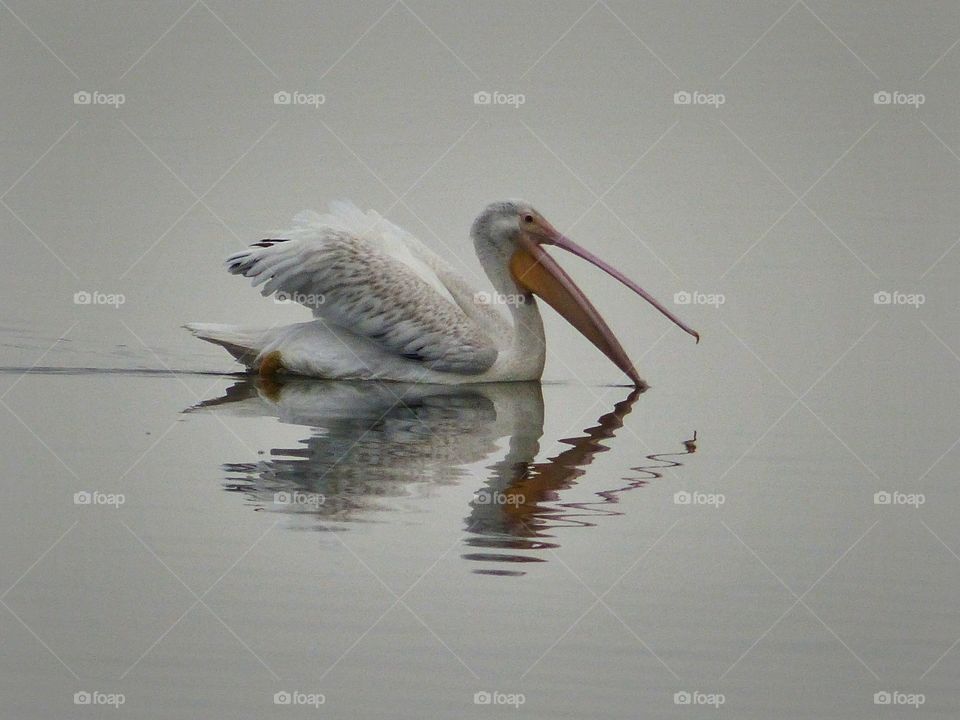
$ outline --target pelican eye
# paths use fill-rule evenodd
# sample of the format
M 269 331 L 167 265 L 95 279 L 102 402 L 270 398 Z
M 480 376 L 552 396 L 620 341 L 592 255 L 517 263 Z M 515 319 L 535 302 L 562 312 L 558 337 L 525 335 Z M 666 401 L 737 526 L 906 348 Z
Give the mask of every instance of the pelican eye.
M 524 222 L 528 224 L 532 224 L 534 221 L 534 217 L 530 214 L 528 214 L 523 217 Z

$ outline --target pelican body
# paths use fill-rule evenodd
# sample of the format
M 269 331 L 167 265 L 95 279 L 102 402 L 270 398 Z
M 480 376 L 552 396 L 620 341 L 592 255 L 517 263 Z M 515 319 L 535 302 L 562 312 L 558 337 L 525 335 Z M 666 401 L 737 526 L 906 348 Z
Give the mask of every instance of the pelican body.
M 552 244 L 584 258 L 637 292 L 688 333 L 700 337 L 632 281 L 559 232 L 526 202 L 506 201 L 489 204 L 474 221 L 471 232 L 476 254 L 495 291 L 482 293 L 415 237 L 371 211 L 365 213 L 348 203 L 334 203 L 326 216 L 308 211 L 298 215 L 289 229 L 230 256 L 226 261 L 229 272 L 251 278 L 263 295 L 303 304 L 313 311 L 313 321 L 263 329 L 195 322 L 186 326 L 195 336 L 224 347 L 238 360 L 261 375 L 290 374 L 323 378 L 449 384 L 538 380 L 546 358 L 544 329 L 535 294 L 557 310 L 622 370 L 637 387 L 647 387 L 600 314 L 542 246 Z

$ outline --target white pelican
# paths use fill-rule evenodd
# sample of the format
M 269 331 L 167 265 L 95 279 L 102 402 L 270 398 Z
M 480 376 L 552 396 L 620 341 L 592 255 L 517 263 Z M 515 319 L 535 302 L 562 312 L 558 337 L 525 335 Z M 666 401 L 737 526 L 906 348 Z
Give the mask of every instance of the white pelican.
M 263 285 L 262 292 L 306 305 L 313 311 L 315 320 L 266 330 L 211 323 L 194 323 L 184 326 L 198 337 L 226 348 L 235 358 L 263 376 L 284 373 L 334 379 L 356 379 L 451 384 L 535 380 L 540 378 L 546 360 L 543 324 L 533 294 L 539 295 L 627 374 L 636 387 L 646 387 L 619 342 L 591 303 L 542 246 L 551 244 L 584 258 L 639 294 L 698 341 L 700 336 L 624 275 L 560 233 L 527 202 L 506 201 L 489 204 L 474 221 L 471 232 L 475 250 L 495 292 L 480 292 L 419 240 L 371 211 L 364 213 L 349 203 L 333 203 L 327 216 L 308 211 L 297 215 L 292 228 L 227 258 L 228 271 L 253 279 L 253 286 Z M 496 304 L 507 304 L 511 319 L 500 312 Z

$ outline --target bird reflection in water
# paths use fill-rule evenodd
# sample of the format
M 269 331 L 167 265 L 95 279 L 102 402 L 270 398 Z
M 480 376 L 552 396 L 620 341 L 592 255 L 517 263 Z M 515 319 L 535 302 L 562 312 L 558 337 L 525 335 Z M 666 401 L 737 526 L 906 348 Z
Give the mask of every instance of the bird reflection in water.
M 682 466 L 681 461 L 665 459 L 692 454 L 696 449 L 696 435 L 683 443 L 684 451 L 672 453 L 654 453 L 644 457 L 654 463 L 629 468 L 641 476 L 625 480 L 621 486 L 594 493 L 599 500 L 587 502 L 562 502 L 562 492 L 575 486 L 597 454 L 610 450 L 604 441 L 614 438 L 641 392 L 635 389 L 623 401 L 616 403 L 611 411 L 600 416 L 593 427 L 586 428 L 580 436 L 559 440 L 570 448 L 542 462 L 532 462 L 539 449 L 540 433 L 529 439 L 529 446 L 513 448 L 503 461 L 490 465 L 491 476 L 472 504 L 472 511 L 467 523 L 473 534 L 466 544 L 484 550 L 463 555 L 465 559 L 503 563 L 543 562 L 545 558 L 538 554 L 497 553 L 490 550 L 548 550 L 559 546 L 550 539 L 555 528 L 593 527 L 598 517 L 623 514 L 611 506 L 617 504 L 622 493 L 645 486 L 650 481 L 662 477 L 665 469 Z M 474 570 L 480 574 L 519 575 L 521 571 L 499 568 Z
M 465 519 L 468 551 L 463 558 L 481 562 L 474 571 L 482 574 L 523 575 L 520 563 L 545 561 L 543 550 L 555 548 L 554 529 L 593 526 L 599 517 L 622 514 L 615 508 L 620 495 L 662 476 L 664 470 L 682 465 L 676 458 L 695 452 L 696 436 L 683 443 L 683 451 L 647 454 L 650 463 L 631 468 L 639 476 L 595 493 L 596 501 L 563 502 L 564 491 L 575 486 L 597 454 L 609 450 L 604 442 L 613 438 L 641 394 L 634 389 L 581 435 L 559 441 L 570 447 L 553 457 L 537 462 L 544 425 L 544 405 L 540 382 L 497 383 L 462 386 L 419 385 L 291 380 L 281 384 L 246 378 L 229 388 L 225 395 L 190 408 L 188 412 L 214 412 L 240 416 L 274 416 L 282 423 L 307 427 L 311 432 L 294 448 L 274 448 L 259 461 L 225 464 L 227 490 L 245 495 L 257 509 L 307 515 L 315 529 L 340 530 L 349 522 L 380 520 L 379 512 L 412 507 L 441 485 L 456 485 L 472 478 L 481 481 Z M 483 466 L 493 456 L 501 459 Z

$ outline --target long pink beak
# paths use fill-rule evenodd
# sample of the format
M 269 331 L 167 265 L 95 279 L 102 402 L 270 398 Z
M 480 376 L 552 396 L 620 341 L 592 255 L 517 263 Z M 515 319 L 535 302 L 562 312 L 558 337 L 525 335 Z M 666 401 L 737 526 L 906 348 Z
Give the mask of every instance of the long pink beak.
M 549 254 L 541 246 L 545 244 L 556 245 L 586 260 L 618 280 L 645 299 L 684 330 L 699 340 L 699 334 L 687 326 L 642 288 L 609 265 L 558 232 L 541 218 L 538 232 L 521 232 L 517 248 L 510 260 L 511 275 L 518 284 L 541 297 L 583 334 L 631 379 L 638 388 L 647 387 L 612 331 L 589 300 Z
M 555 230 L 548 235 L 546 242 L 568 251 L 586 260 L 616 279 L 639 295 L 684 331 L 693 336 L 699 344 L 700 334 L 687 325 L 644 289 L 595 255 Z

